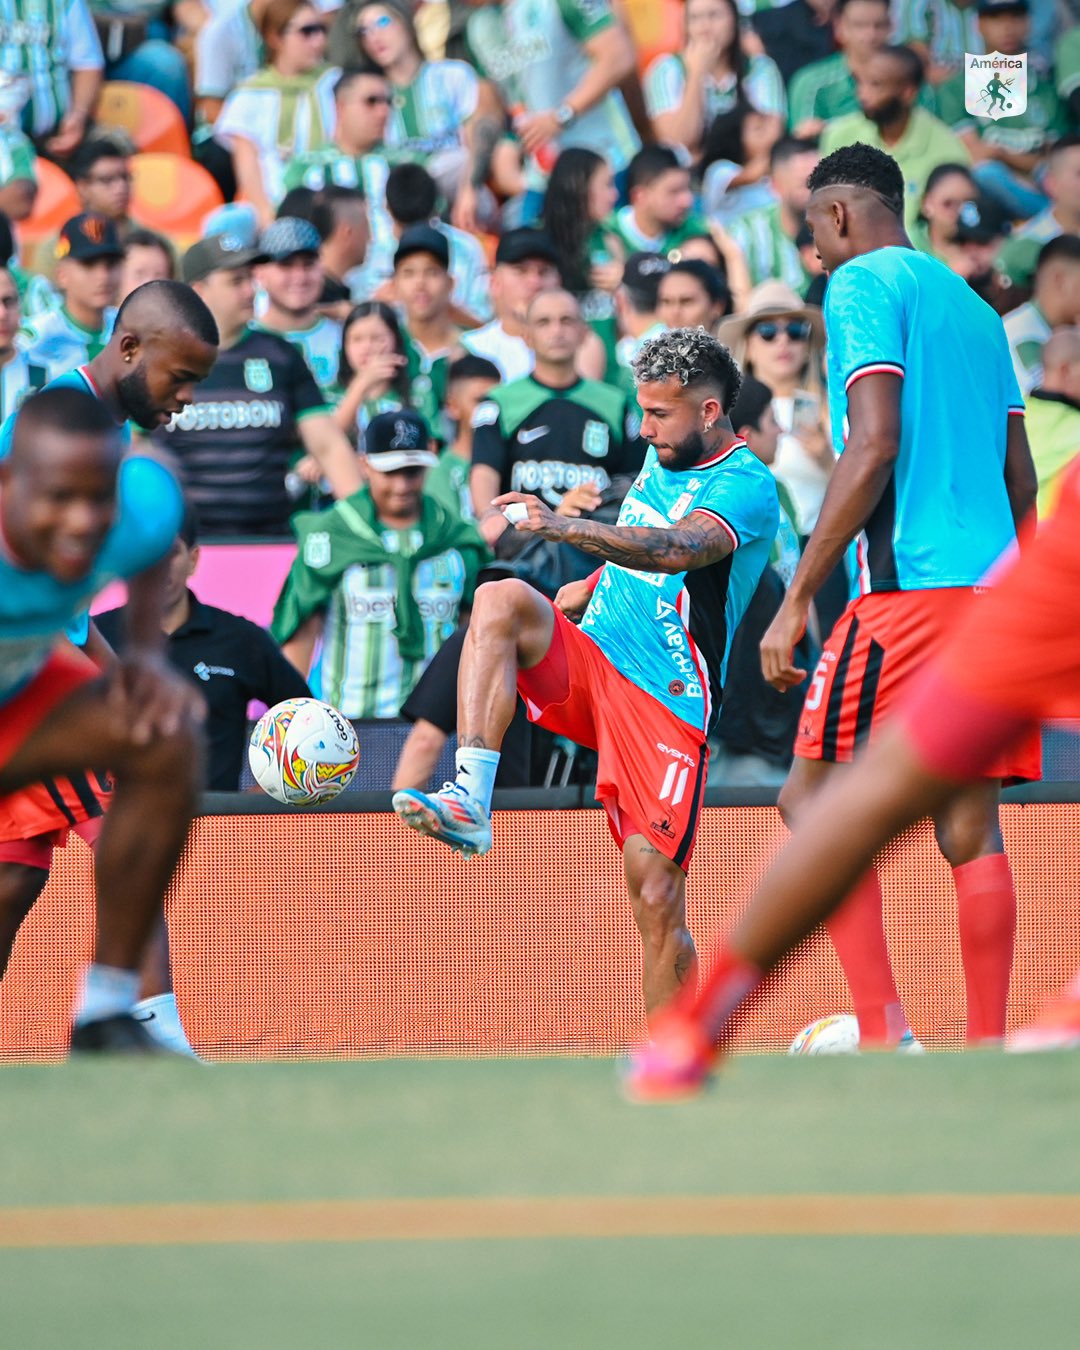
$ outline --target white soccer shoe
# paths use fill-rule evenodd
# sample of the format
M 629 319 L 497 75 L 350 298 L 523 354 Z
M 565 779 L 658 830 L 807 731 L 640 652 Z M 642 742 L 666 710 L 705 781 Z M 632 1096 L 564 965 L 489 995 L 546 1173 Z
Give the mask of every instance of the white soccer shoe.
M 399 790 L 392 798 L 393 809 L 405 824 L 421 833 L 443 841 L 466 859 L 486 854 L 492 848 L 492 834 L 489 812 L 456 783 L 447 782 L 439 792 L 430 794 L 411 789 Z

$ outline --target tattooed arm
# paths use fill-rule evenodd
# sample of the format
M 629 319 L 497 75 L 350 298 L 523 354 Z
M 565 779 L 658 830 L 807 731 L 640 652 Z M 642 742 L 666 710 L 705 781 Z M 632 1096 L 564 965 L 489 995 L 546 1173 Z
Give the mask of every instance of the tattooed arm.
M 509 492 L 496 498 L 491 505 L 500 509 L 512 503 L 527 505 L 529 518 L 516 524 L 516 530 L 535 533 L 546 539 L 567 542 L 593 556 L 632 570 L 675 574 L 703 567 L 719 561 L 732 552 L 735 546 L 735 537 L 730 527 L 715 515 L 702 511 L 691 512 L 685 519 L 670 527 L 609 526 L 595 521 L 558 516 L 535 496 Z

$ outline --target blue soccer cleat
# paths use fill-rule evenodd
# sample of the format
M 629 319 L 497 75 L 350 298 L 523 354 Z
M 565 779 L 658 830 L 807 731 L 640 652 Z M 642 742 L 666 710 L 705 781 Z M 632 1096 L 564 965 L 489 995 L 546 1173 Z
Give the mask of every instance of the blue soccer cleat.
M 411 789 L 399 790 L 392 798 L 393 809 L 405 824 L 421 833 L 443 841 L 466 858 L 483 855 L 492 848 L 492 835 L 489 811 L 456 783 L 447 782 L 439 792 L 430 794 Z

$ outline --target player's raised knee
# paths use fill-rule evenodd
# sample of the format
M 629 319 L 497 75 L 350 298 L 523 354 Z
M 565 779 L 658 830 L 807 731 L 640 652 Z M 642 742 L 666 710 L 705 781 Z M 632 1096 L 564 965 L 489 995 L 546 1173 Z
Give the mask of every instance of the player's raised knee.
M 471 624 L 484 623 L 516 622 L 521 616 L 531 612 L 542 597 L 528 583 L 516 578 L 507 578 L 482 584 L 476 591 Z

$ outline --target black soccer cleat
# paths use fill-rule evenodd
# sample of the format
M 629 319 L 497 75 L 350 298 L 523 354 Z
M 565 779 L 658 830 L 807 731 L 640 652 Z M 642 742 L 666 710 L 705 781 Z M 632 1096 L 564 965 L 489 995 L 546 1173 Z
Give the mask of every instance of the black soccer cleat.
M 179 1057 L 151 1035 L 136 1017 L 129 1014 L 120 1014 L 72 1026 L 69 1052 L 72 1057 L 87 1054 L 149 1055 Z

